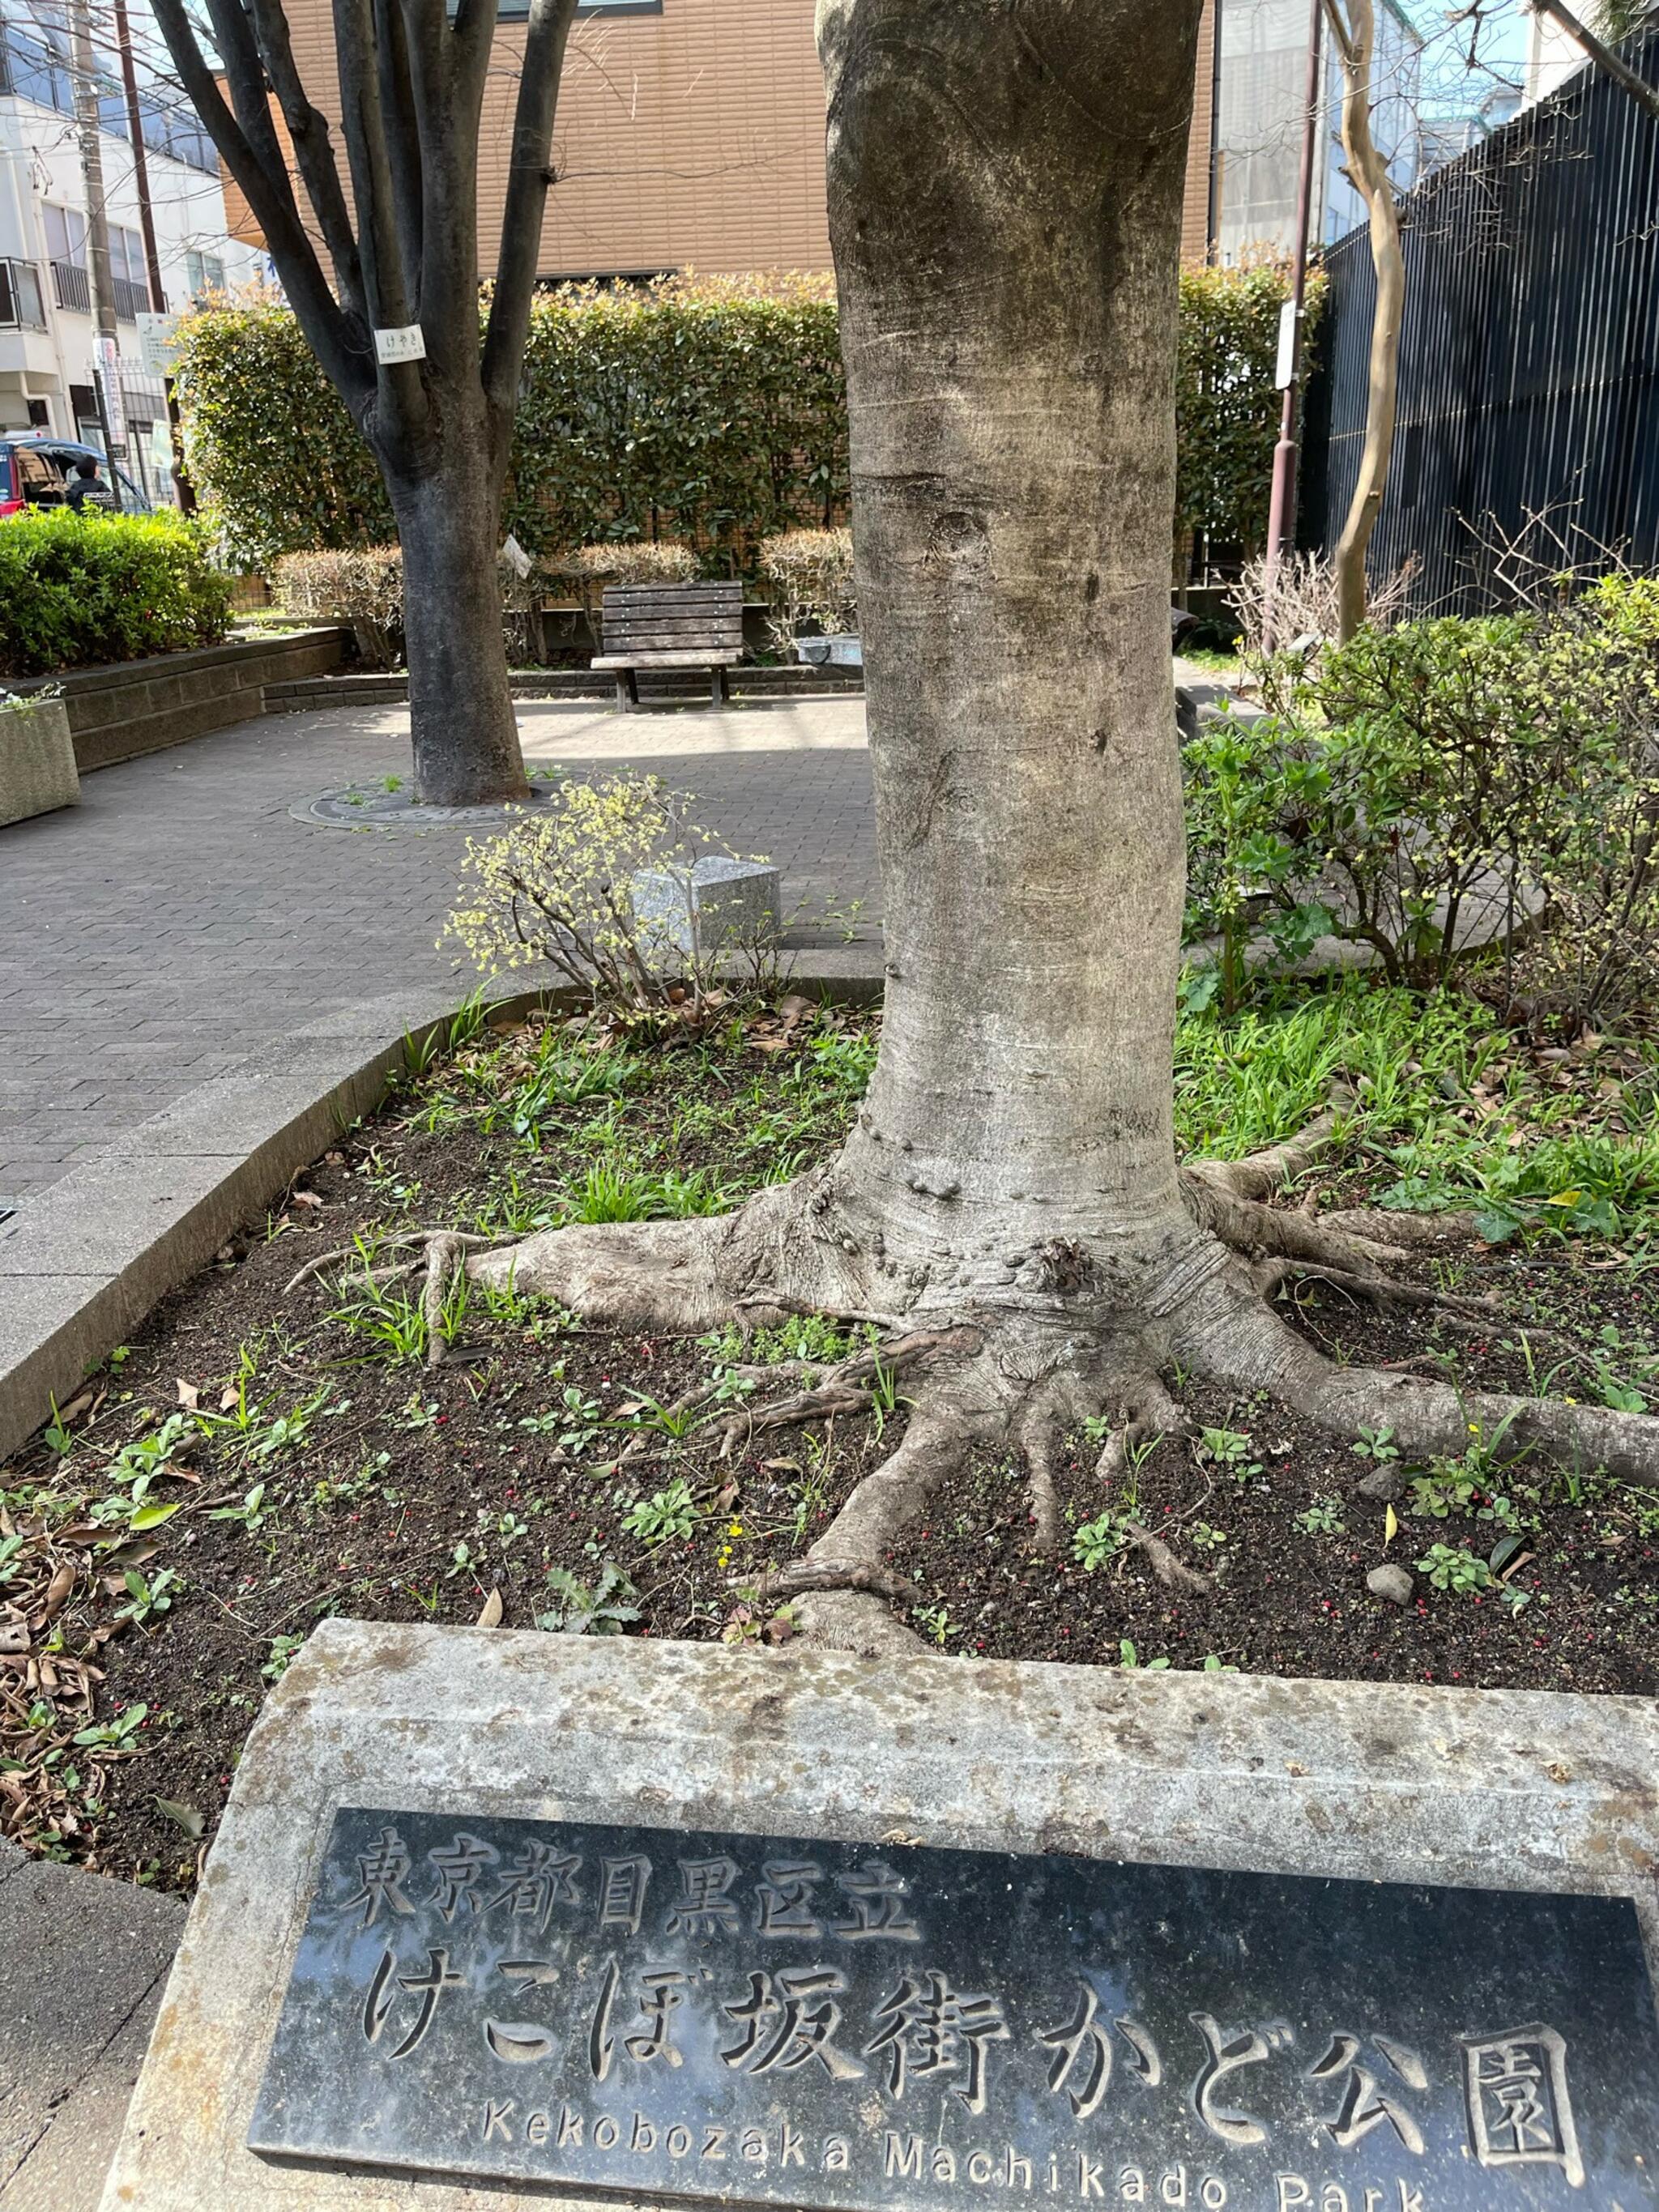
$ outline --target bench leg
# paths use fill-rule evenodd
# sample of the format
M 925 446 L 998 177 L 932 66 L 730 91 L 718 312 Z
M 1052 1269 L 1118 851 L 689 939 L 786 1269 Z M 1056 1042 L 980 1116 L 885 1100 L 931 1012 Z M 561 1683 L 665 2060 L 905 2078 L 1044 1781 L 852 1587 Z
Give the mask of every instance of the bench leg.
M 711 670 L 711 701 L 714 708 L 724 708 L 729 702 L 728 671 L 722 664 Z
M 637 706 L 639 698 L 635 672 L 632 669 L 616 672 L 617 710 L 625 714 L 632 712 Z

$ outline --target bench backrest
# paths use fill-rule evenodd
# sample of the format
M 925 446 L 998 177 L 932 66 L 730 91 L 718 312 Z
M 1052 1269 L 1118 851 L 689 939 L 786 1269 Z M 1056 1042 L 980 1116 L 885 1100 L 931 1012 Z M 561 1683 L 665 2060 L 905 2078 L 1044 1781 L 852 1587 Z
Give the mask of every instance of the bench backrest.
M 738 581 L 716 580 L 678 586 L 608 587 L 603 596 L 603 652 L 608 656 L 701 651 L 731 652 L 742 650 L 742 584 Z

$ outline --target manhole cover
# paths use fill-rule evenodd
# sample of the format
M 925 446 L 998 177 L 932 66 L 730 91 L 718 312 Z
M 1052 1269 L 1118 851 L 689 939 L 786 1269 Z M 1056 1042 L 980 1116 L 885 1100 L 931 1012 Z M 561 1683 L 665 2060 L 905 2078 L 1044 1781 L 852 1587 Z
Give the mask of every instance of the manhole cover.
M 296 802 L 289 811 L 293 819 L 315 825 L 355 830 L 398 830 L 418 832 L 458 827 L 501 829 L 528 808 L 545 806 L 555 796 L 551 787 L 533 786 L 527 799 L 507 805 L 437 806 L 418 804 L 412 787 L 392 777 L 386 781 L 349 786 Z

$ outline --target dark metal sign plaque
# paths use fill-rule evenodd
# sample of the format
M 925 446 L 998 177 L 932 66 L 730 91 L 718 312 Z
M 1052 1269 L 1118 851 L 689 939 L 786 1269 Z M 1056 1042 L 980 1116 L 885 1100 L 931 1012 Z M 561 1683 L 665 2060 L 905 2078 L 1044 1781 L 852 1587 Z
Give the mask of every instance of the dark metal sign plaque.
M 1625 1900 L 1400 1887 L 915 1847 L 347 1809 L 336 1817 L 248 2138 L 259 2154 L 557 2188 L 872 2212 L 1138 2205 L 1213 2212 L 1653 2212 L 1659 2204 L 1659 2028 L 1633 1908 Z

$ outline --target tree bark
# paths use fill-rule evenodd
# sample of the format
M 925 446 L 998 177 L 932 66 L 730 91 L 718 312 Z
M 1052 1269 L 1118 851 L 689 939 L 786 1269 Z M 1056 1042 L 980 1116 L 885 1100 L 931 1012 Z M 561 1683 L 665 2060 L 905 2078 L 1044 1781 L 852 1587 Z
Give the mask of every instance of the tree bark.
M 1185 875 L 1182 803 L 1165 605 L 1174 490 L 1174 380 L 1179 224 L 1199 10 L 1194 0 L 1152 12 L 1132 0 L 1059 0 L 994 12 L 957 0 L 824 0 L 817 17 L 830 88 L 829 193 L 848 389 L 856 554 L 889 959 L 883 1048 L 866 1109 L 836 1180 L 870 1232 L 934 1277 L 1006 1285 L 1030 1250 L 1076 1238 L 1110 1259 L 1182 1242 L 1171 1115 L 1172 1024 Z
M 387 475 L 402 551 L 404 622 L 416 791 L 422 804 L 452 806 L 491 804 L 522 798 L 528 793 L 504 650 L 498 552 L 499 502 L 482 465 L 447 452 L 442 467 L 405 482 Z
M 1334 558 L 1338 589 L 1339 639 L 1346 643 L 1364 622 L 1367 605 L 1366 559 L 1388 482 L 1395 433 L 1400 343 L 1404 307 L 1405 272 L 1397 206 L 1385 162 L 1371 135 L 1370 82 L 1375 44 L 1375 0 L 1327 0 L 1327 9 L 1345 80 L 1341 132 L 1349 173 L 1367 206 L 1376 293 L 1369 359 L 1366 425 L 1355 490 Z

